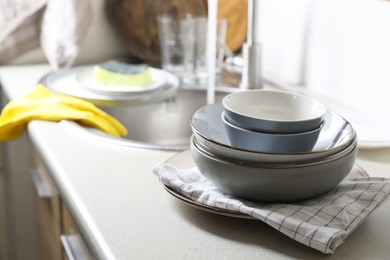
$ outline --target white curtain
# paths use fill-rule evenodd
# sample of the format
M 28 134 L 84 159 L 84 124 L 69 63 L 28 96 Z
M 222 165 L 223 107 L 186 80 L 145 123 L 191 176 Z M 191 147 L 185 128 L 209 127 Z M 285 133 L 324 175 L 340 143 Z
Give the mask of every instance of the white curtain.
M 302 84 L 302 69 L 304 61 L 305 39 L 306 35 L 307 15 L 308 4 L 311 0 L 261 0 L 260 9 L 256 14 L 260 14 L 260 24 L 257 28 L 259 37 L 263 48 L 263 69 L 265 73 L 275 75 L 281 78 L 285 81 L 292 84 Z
M 390 112 L 390 1 L 380 0 L 261 0 L 261 23 L 258 27 L 263 45 L 263 66 L 264 74 L 276 75 L 286 83 L 298 85 L 330 97 L 349 106 L 349 110 L 344 109 L 339 111 L 357 127 L 361 139 L 377 141 L 386 140 L 390 142 L 390 123 L 388 119 Z
M 390 91 L 390 2 L 374 0 L 338 0 L 327 1 L 317 1 L 311 8 L 307 33 L 308 37 L 304 83 L 308 87 L 346 102 L 352 105 L 368 108 L 376 103 L 381 102 L 388 103 Z
M 390 85 L 390 16 L 390 1 L 378 0 L 261 0 L 259 33 L 263 46 L 263 67 L 265 72 L 277 75 L 290 84 L 301 85 L 329 94 L 338 93 L 358 96 L 370 86 L 376 89 L 388 89 Z

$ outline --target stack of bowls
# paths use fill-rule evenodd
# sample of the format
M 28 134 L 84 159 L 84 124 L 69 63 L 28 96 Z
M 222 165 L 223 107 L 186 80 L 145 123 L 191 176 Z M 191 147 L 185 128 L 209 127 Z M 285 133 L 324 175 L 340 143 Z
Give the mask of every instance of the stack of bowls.
M 345 178 L 352 168 L 356 159 L 357 147 L 356 134 L 350 123 L 336 113 L 327 110 L 321 103 L 307 96 L 286 92 L 263 90 L 247 90 L 227 95 L 222 102 L 204 106 L 195 112 L 191 120 L 193 135 L 191 139 L 191 150 L 194 161 L 202 174 L 224 192 L 245 199 L 268 202 L 285 202 L 296 201 L 311 198 L 322 194 L 332 189 Z

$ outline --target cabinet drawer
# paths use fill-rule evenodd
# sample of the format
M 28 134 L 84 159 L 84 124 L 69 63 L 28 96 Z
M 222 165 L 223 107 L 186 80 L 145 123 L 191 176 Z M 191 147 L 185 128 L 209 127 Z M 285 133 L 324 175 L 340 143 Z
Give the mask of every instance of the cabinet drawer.
M 93 259 L 90 252 L 86 246 L 68 210 L 62 202 L 62 212 L 63 216 L 62 221 L 63 234 L 61 236 L 61 240 L 63 248 L 63 259 L 76 260 L 86 260 Z
M 33 159 L 33 167 L 29 170 L 36 190 L 36 198 L 35 198 L 39 239 L 39 251 L 42 259 L 61 259 L 61 243 L 59 237 L 61 233 L 61 207 L 60 198 L 57 190 L 51 179 L 47 169 L 37 152 L 34 149 L 32 153 Z

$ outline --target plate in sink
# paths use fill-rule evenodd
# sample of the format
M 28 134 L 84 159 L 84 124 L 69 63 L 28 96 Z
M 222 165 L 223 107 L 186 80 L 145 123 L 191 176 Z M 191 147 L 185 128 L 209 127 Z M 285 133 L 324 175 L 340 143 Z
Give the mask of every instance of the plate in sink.
M 79 72 L 76 77 L 79 83 L 84 87 L 92 91 L 100 94 L 109 95 L 121 95 L 132 94 L 142 92 L 147 92 L 155 90 L 164 86 L 166 82 L 166 77 L 164 71 L 154 68 L 150 68 L 151 78 L 151 82 L 143 86 L 134 86 L 111 84 L 102 84 L 95 80 L 93 72 L 93 65 Z
M 91 65 L 86 66 L 78 66 L 49 73 L 42 78 L 40 82 L 52 91 L 59 93 L 84 99 L 98 105 L 110 106 L 117 103 L 124 104 L 128 104 L 132 105 L 152 101 L 163 100 L 176 94 L 178 88 L 180 83 L 178 77 L 173 74 L 163 70 L 158 70 L 164 78 L 165 82 L 162 86 L 150 91 L 135 92 L 131 95 L 109 95 L 92 91 L 82 86 L 76 77 L 83 71 L 91 67 Z

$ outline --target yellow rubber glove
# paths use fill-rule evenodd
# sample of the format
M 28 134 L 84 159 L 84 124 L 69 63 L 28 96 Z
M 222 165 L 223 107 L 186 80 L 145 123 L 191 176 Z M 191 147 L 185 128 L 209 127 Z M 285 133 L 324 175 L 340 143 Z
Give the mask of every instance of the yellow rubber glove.
M 81 99 L 52 92 L 39 83 L 34 91 L 21 98 L 16 99 L 8 103 L 4 108 L 0 116 L 0 141 L 9 141 L 17 138 L 22 135 L 29 122 L 33 120 L 45 120 L 57 122 L 63 120 L 74 120 L 82 123 L 83 125 L 93 127 L 112 135 L 118 137 L 127 135 L 127 130 L 121 123 L 111 116 L 90 103 Z

